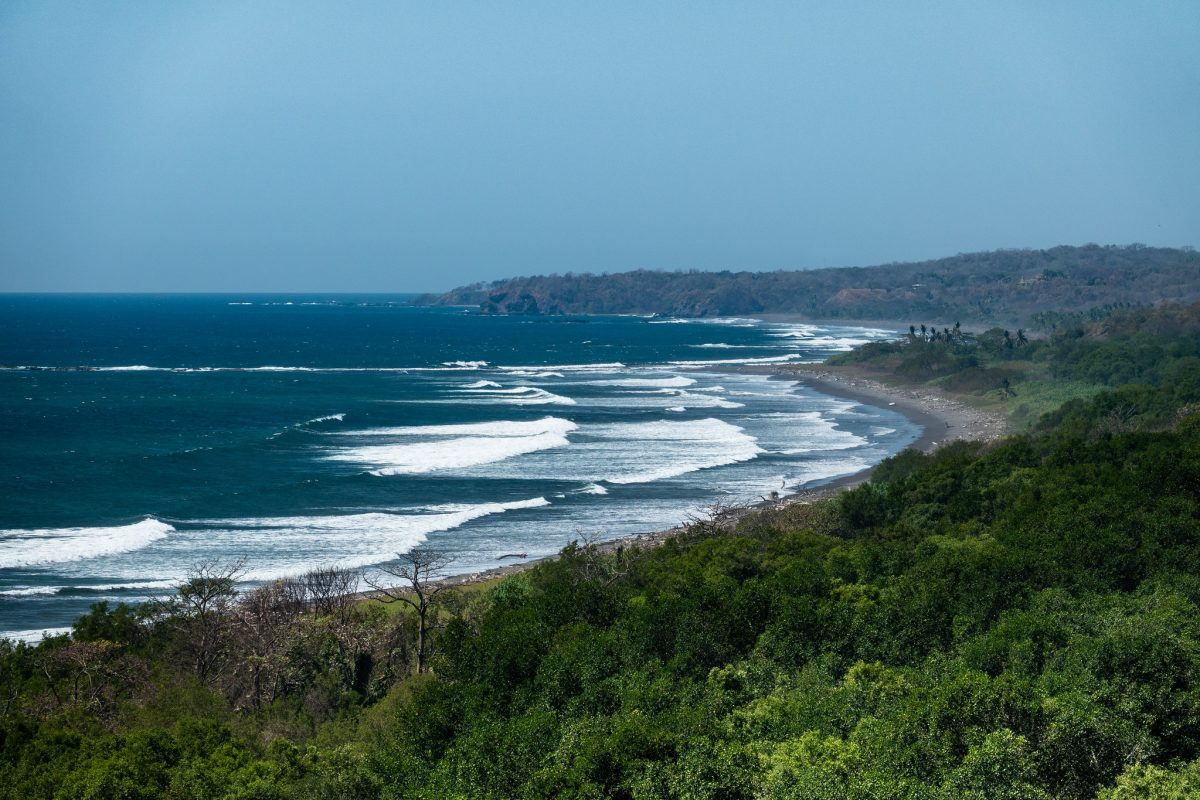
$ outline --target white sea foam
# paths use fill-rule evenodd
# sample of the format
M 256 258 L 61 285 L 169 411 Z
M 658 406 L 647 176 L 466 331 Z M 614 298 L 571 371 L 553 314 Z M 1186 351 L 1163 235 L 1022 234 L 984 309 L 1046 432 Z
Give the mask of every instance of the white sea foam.
M 161 590 L 174 589 L 182 583 L 182 578 L 142 581 L 129 581 L 120 583 L 102 584 L 70 587 L 76 590 L 99 591 L 144 591 L 151 590 L 156 591 Z
M 398 442 L 342 448 L 326 456 L 329 460 L 355 463 L 368 467 L 371 474 L 382 476 L 417 474 L 476 466 L 504 460 L 529 453 L 568 446 L 567 433 L 576 429 L 575 422 L 555 417 L 547 417 L 536 421 L 506 421 L 470 424 L 377 429 L 355 432 L 351 435 L 363 435 L 393 437 L 422 437 L 423 441 Z
M 172 526 L 153 518 L 147 518 L 139 522 L 123 526 L 0 531 L 0 568 L 25 567 L 89 559 L 137 550 L 165 537 L 175 530 Z
M 882 426 L 872 426 L 871 433 L 874 436 L 885 436 L 896 433 L 896 429 Z
M 812 348 L 819 348 L 844 352 L 849 351 L 869 341 L 868 339 L 849 337 L 816 336 L 818 337 L 795 337 L 806 346 Z M 777 336 L 791 336 L 788 334 L 773 334 Z
M 672 366 L 689 367 L 700 367 L 730 365 L 747 365 L 781 363 L 798 360 L 804 357 L 801 353 L 792 353 L 786 355 L 755 358 L 695 361 L 673 361 L 669 362 Z
M 465 385 L 461 388 L 468 389 L 499 388 L 501 388 L 501 384 L 488 380 L 481 380 Z
M 493 388 L 463 389 L 458 391 L 472 396 L 474 403 L 497 403 L 517 405 L 545 405 L 549 404 L 566 405 L 576 405 L 575 399 L 553 393 L 541 388 L 529 386 L 519 386 L 510 388 Z
M 252 366 L 179 366 L 171 367 L 142 365 L 98 366 L 24 365 L 0 366 L 0 371 L 88 371 L 111 372 L 140 372 L 147 371 L 181 373 L 232 372 L 273 372 L 284 373 L 293 372 L 316 373 L 370 373 L 374 372 L 393 373 L 452 372 L 476 371 L 489 365 L 486 361 L 453 361 L 444 363 L 440 366 L 410 367 L 376 366 L 352 367 L 328 367 L 272 365 Z M 615 363 L 593 364 L 497 367 L 507 373 L 538 377 L 562 377 L 561 372 L 604 372 L 622 368 L 625 364 Z
M 812 453 L 854 449 L 869 444 L 868 440 L 864 437 L 839 428 L 836 421 L 829 419 L 820 411 L 778 415 L 797 424 L 799 429 L 795 434 L 787 433 L 788 439 L 799 442 L 799 446 L 786 447 L 778 451 L 784 455 L 802 455 Z M 766 417 L 775 415 L 761 415 Z
M 669 388 L 680 388 L 694 385 L 696 380 L 689 377 L 676 375 L 668 378 L 626 378 L 606 380 L 590 381 L 589 385 L 609 386 L 631 388 L 650 388 L 654 387 Z
M 487 389 L 475 389 L 470 391 L 482 394 L 495 395 L 519 395 L 535 393 L 540 390 L 535 387 L 523 386 L 516 386 L 518 387 Z
M 824 481 L 856 473 L 871 466 L 870 462 L 856 456 L 816 460 L 802 464 L 789 487 L 796 488 L 819 481 Z
M 682 406 L 672 406 L 664 409 L 669 412 L 679 413 L 687 411 L 687 408 Z
M 650 324 L 712 324 L 729 325 L 739 327 L 754 327 L 763 321 L 752 318 L 721 317 L 723 318 L 680 318 L 658 319 L 650 320 Z
M 743 403 L 725 399 L 714 393 L 702 394 L 675 388 L 662 388 L 648 391 L 640 391 L 614 396 L 589 398 L 580 401 L 589 406 L 599 407 L 634 408 L 664 408 L 676 406 L 686 406 L 692 408 L 716 408 L 733 409 L 745 407 Z
M 871 328 L 840 328 L 837 334 L 826 332 L 817 326 L 807 325 L 786 324 L 776 326 L 768 335 L 774 338 L 789 340 L 795 344 L 812 348 L 844 352 L 871 341 L 896 337 L 895 332 Z
M 48 637 L 69 633 L 72 629 L 68 627 L 47 628 L 43 629 L 8 631 L 0 632 L 0 638 L 16 641 L 24 642 L 28 644 L 35 644 Z
M 403 437 L 410 436 L 433 437 L 476 436 L 501 437 L 520 437 L 555 431 L 565 434 L 577 428 L 576 424 L 564 418 L 548 416 L 537 420 L 503 420 L 484 422 L 418 426 L 406 426 L 363 429 L 337 434 L 341 436 L 382 436 Z
M 608 363 L 583 364 L 543 365 L 519 366 L 498 366 L 497 369 L 510 372 L 519 371 L 530 373 L 547 371 L 564 372 L 605 372 L 625 368 L 625 364 L 618 362 L 610 362 Z
M 780 338 L 809 338 L 818 335 L 818 331 L 821 330 L 818 326 L 799 324 L 780 324 L 778 325 L 772 325 L 768 331 L 769 336 Z
M 15 587 L 10 589 L 0 590 L 0 596 L 15 597 L 22 597 L 44 595 L 52 595 L 57 593 L 61 587 L 55 586 L 40 586 L 36 587 Z
M 537 497 L 521 501 L 444 506 L 434 513 L 387 513 L 381 512 L 328 516 L 279 517 L 212 520 L 213 529 L 204 531 L 203 547 L 223 556 L 246 550 L 256 552 L 256 567 L 244 576 L 245 580 L 258 581 L 298 574 L 315 566 L 334 561 L 340 566 L 354 568 L 388 561 L 422 543 L 429 534 L 455 529 L 473 520 L 509 511 L 549 506 L 547 498 Z
M 504 460 L 528 453 L 569 445 L 567 438 L 550 432 L 534 436 L 521 438 L 495 437 L 465 437 L 460 439 L 402 445 L 382 445 L 355 449 L 349 453 L 333 455 L 329 459 L 347 461 L 374 466 L 369 473 L 379 476 L 418 474 L 480 465 Z
M 591 483 L 579 490 L 579 494 L 603 495 L 607 495 L 608 491 L 605 487 L 597 483 Z
M 140 591 L 173 589 L 181 583 L 181 579 L 129 581 L 117 583 L 82 585 L 51 585 L 31 587 L 25 586 L 0 590 L 0 596 L 16 597 L 43 596 L 55 595 L 64 592 L 100 592 L 123 591 Z
M 35 371 L 134 372 L 204 373 L 227 372 L 279 372 L 346 373 L 373 372 L 398 372 L 421 371 L 422 368 L 390 367 L 332 367 L 278 366 L 270 365 L 250 367 L 238 366 L 201 366 L 187 367 L 183 366 L 171 367 L 140 365 L 102 366 L 90 366 L 84 365 L 68 366 L 22 365 L 0 367 L 4 371 Z M 448 372 L 446 367 L 425 368 Z
M 345 417 L 345 413 L 336 413 L 307 420 L 303 425 L 315 424 L 332 421 L 343 421 Z
M 603 478 L 610 484 L 644 483 L 675 477 L 699 470 L 755 459 L 762 451 L 755 439 L 738 426 L 713 418 L 691 421 L 659 421 L 648 423 L 622 423 L 604 426 L 601 433 L 607 438 L 637 443 L 637 448 L 625 450 L 615 469 Z
M 720 397 L 709 395 L 695 394 L 688 392 L 682 392 L 675 396 L 679 402 L 689 407 L 698 408 L 714 408 L 733 409 L 745 407 L 743 403 L 724 399 Z

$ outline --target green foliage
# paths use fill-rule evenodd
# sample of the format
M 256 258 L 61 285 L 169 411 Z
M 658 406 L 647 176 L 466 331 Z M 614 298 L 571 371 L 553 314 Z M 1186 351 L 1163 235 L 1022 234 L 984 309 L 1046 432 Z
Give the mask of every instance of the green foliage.
M 578 545 L 442 615 L 431 674 L 414 675 L 410 658 L 414 621 L 368 604 L 312 611 L 267 586 L 197 626 L 194 610 L 94 606 L 72 633 L 36 646 L 0 644 L 0 798 L 630 798 L 893 798 L 940 800 L 1112 800 L 1195 797 L 1200 787 L 1200 390 L 1176 331 L 1138 362 L 1140 382 L 1075 399 L 1027 433 L 990 446 L 959 441 L 930 454 L 905 452 L 880 464 L 871 481 L 827 501 L 699 523 L 659 547 L 607 553 Z M 1083 345 L 1057 351 L 1054 342 L 1034 347 L 1028 363 L 1098 365 Z M 1115 377 L 1125 369 L 1113 355 L 1132 341 L 1107 340 Z M 1009 349 L 1002 334 L 971 347 Z M 206 659 L 187 635 L 205 635 Z M 916 345 L 958 347 L 953 339 Z

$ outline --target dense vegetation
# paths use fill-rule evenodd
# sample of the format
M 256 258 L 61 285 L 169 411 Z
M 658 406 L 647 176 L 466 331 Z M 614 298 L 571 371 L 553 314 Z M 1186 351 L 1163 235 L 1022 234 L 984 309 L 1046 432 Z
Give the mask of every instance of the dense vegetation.
M 342 599 L 337 571 L 265 587 L 234 603 L 229 570 L 206 565 L 168 602 L 136 610 L 99 605 L 66 637 L 0 650 L 0 798 L 96 798 L 929 798 L 1109 800 L 1200 797 L 1200 371 L 1196 371 L 1196 309 L 1127 310 L 1095 322 L 1081 319 L 1050 339 L 1021 341 L 1017 334 L 977 337 L 973 348 L 999 348 L 989 359 L 1033 363 L 1110 387 L 1066 404 L 1028 432 L 992 446 L 958 442 L 929 456 L 910 451 L 883 463 L 869 482 L 830 501 L 700 521 L 662 547 L 605 554 L 581 546 L 485 591 L 455 595 L 442 602 L 431 674 L 416 674 L 416 617 Z M 870 356 L 897 365 L 939 347 L 957 357 L 967 345 L 945 327 Z
M 1050 334 L 1035 339 L 1021 329 L 1010 331 L 996 328 L 977 335 L 962 331 L 959 326 L 911 325 L 909 334 L 898 341 L 871 343 L 850 352 L 833 356 L 827 363 L 834 366 L 854 366 L 889 379 L 937 386 L 957 395 L 973 395 L 984 402 L 1003 406 L 1021 423 L 1030 424 L 1069 401 L 1083 399 L 1104 390 L 1124 387 L 1110 395 L 1111 405 L 1104 423 L 1118 426 L 1117 410 L 1157 403 L 1158 423 L 1165 423 L 1186 398 L 1200 395 L 1200 303 L 1187 306 L 1120 308 L 1101 313 L 1040 315 Z M 1170 386 L 1170 391 L 1146 398 L 1145 386 Z M 1057 414 L 1042 426 L 1056 424 Z
M 417 301 L 429 304 L 477 305 L 486 313 L 536 314 L 631 313 L 694 316 L 788 313 L 824 320 L 958 319 L 962 321 L 1028 326 L 1036 313 L 1049 309 L 1070 313 L 1110 304 L 1144 304 L 1164 301 L 1191 302 L 1200 299 L 1200 255 L 1190 248 L 1176 249 L 1087 245 L 1039 250 L 1010 250 L 960 255 L 931 261 L 863 268 L 830 268 L 801 271 L 753 272 L 672 272 L 638 271 L 605 275 L 575 274 L 523 277 L 470 286 Z

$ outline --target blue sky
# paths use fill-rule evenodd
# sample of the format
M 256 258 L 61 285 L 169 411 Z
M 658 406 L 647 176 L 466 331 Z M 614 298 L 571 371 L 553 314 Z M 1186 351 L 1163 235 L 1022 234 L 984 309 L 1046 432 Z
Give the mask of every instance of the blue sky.
M 515 274 L 633 269 L 787 269 L 913 260 L 983 249 L 1087 243 L 1200 244 L 1200 3 L 444 3 L 69 3 L 8 0 L 0 15 L 0 291 L 426 291 Z

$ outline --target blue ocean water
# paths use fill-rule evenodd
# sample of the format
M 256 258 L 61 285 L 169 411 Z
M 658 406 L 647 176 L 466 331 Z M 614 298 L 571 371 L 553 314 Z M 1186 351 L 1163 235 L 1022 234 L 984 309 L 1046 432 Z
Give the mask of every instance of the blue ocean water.
M 493 567 L 502 553 L 543 556 L 582 536 L 605 538 L 668 527 L 712 503 L 751 500 L 773 490 L 788 492 L 857 471 L 909 445 L 921 431 L 896 412 L 827 397 L 790 381 L 728 372 L 732 364 L 813 361 L 894 331 L 736 319 L 685 321 L 622 317 L 531 318 L 479 316 L 460 309 L 411 307 L 404 296 L 55 296 L 0 296 L 0 633 L 19 635 L 67 626 L 97 600 L 136 601 L 168 588 L 201 559 L 244 559 L 247 582 L 267 580 L 329 563 L 370 568 L 423 541 L 453 553 L 455 573 Z

